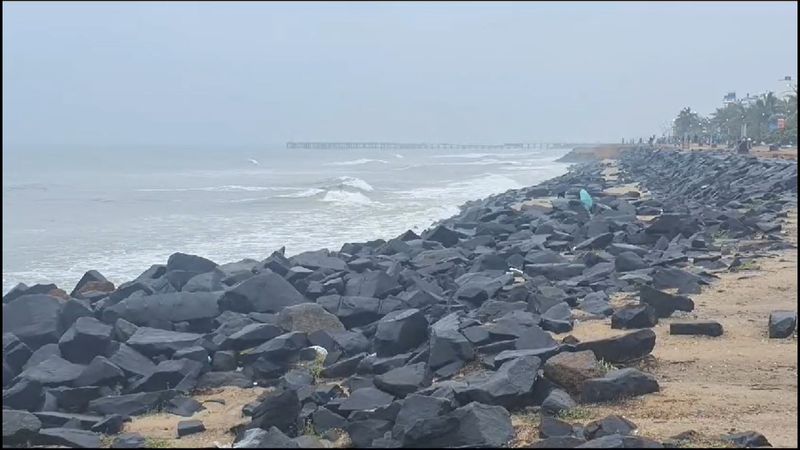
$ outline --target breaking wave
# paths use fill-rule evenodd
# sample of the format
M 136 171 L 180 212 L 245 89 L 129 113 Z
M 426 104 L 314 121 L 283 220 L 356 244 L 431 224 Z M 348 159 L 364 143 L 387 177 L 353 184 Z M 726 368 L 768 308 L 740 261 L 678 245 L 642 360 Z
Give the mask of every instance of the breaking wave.
M 326 193 L 321 201 L 349 205 L 366 205 L 374 203 L 369 197 L 360 192 L 353 192 L 342 190 L 331 190 Z
M 335 166 L 347 166 L 360 165 L 372 163 L 388 164 L 388 161 L 377 159 L 371 159 L 363 158 L 361 159 L 338 162 L 329 163 L 328 165 Z

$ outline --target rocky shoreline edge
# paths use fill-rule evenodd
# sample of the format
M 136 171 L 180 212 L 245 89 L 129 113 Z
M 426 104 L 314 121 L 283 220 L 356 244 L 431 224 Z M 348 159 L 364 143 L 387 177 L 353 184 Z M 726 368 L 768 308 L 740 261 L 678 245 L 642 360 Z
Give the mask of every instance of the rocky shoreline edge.
M 797 163 L 744 156 L 662 151 L 638 147 L 621 151 L 612 176 L 602 160 L 575 166 L 566 174 L 534 186 L 467 203 L 460 213 L 417 235 L 409 231 L 393 239 L 345 244 L 339 252 L 306 252 L 289 258 L 277 251 L 262 261 L 247 260 L 221 265 L 198 256 L 177 253 L 130 282 L 115 287 L 96 271 L 88 271 L 69 294 L 51 284 L 19 285 L 3 296 L 3 445 L 125 448 L 147 446 L 147 436 L 123 433 L 127 420 L 161 410 L 189 418 L 203 407 L 191 394 L 227 386 L 270 388 L 243 408 L 244 422 L 230 431 L 234 448 L 330 446 L 337 442 L 356 447 L 507 446 L 515 439 L 510 414 L 533 406 L 540 415 L 538 448 L 680 446 L 681 437 L 662 443 L 634 433 L 637 425 L 618 415 L 584 424 L 570 423 L 569 411 L 582 403 L 614 402 L 659 391 L 658 379 L 634 366 L 658 345 L 652 328 L 658 320 L 695 309 L 691 296 L 714 282 L 717 273 L 741 269 L 763 253 L 791 247 L 780 234 L 782 220 L 797 203 Z M 610 317 L 612 327 L 631 331 L 612 338 L 579 341 L 570 335 L 576 320 Z M 763 321 L 770 338 L 791 338 L 796 332 L 796 311 L 776 311 Z M 715 321 L 670 323 L 670 333 L 724 336 L 725 330 Z M 769 439 L 755 431 L 722 436 L 732 446 L 766 446 Z M 190 436 L 205 429 L 202 422 L 187 420 L 178 424 L 175 436 Z M 608 299 L 619 292 L 638 296 L 638 304 L 616 309 Z M 590 210 L 577 198 L 584 188 L 595 201 Z

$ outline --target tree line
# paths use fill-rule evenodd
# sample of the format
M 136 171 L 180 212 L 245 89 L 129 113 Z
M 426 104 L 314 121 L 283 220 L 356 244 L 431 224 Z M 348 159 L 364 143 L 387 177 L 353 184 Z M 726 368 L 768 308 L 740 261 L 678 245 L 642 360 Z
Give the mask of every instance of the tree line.
M 673 141 L 678 142 L 690 142 L 700 144 L 718 144 L 731 145 L 742 138 L 743 134 L 757 143 L 788 145 L 797 145 L 797 86 L 794 86 L 792 94 L 783 99 L 776 97 L 773 92 L 760 95 L 755 101 L 745 104 L 741 102 L 733 102 L 717 109 L 707 117 L 702 116 L 688 107 L 681 110 L 673 122 Z

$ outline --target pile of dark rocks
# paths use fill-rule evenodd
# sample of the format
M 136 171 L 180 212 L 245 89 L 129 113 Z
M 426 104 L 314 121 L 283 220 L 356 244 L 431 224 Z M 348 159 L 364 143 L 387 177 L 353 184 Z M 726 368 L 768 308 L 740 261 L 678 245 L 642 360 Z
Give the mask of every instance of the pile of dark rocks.
M 601 162 L 573 167 L 567 174 L 533 187 L 510 191 L 464 205 L 461 212 L 418 235 L 410 230 L 392 239 L 346 244 L 337 252 L 320 250 L 287 257 L 281 249 L 262 260 L 247 260 L 221 265 L 199 256 L 174 253 L 165 264 L 153 265 L 134 280 L 116 287 L 95 270 L 87 272 L 69 295 L 52 285 L 17 286 L 3 298 L 3 445 L 100 446 L 104 435 L 116 435 L 130 417 L 160 410 L 188 417 L 203 408 L 190 394 L 223 386 L 274 387 L 242 410 L 252 421 L 237 432 L 235 447 L 305 447 L 345 429 L 354 447 L 505 446 L 514 438 L 510 412 L 536 406 L 550 422 L 542 422 L 546 437 L 563 446 L 593 445 L 628 447 L 646 442 L 619 429 L 619 418 L 560 435 L 550 429 L 568 429 L 555 418 L 582 402 L 608 402 L 659 391 L 655 377 L 627 364 L 647 356 L 657 343 L 652 327 L 658 319 L 695 308 L 690 296 L 714 280 L 716 271 L 733 269 L 757 252 L 786 247 L 779 233 L 786 209 L 796 205 L 797 165 L 780 161 L 764 162 L 737 155 L 725 157 L 635 149 L 622 155 L 619 181 L 606 180 Z M 569 335 L 576 317 L 612 318 L 612 327 L 631 330 L 612 338 L 580 341 Z M 719 323 L 673 323 L 674 333 L 720 336 Z M 794 334 L 797 313 L 776 311 L 769 323 L 779 336 Z M 604 189 L 635 180 L 652 192 L 646 199 L 635 191 L 622 196 L 604 195 Z M 615 309 L 608 297 L 617 292 L 632 292 L 640 301 L 635 305 Z M 189 420 L 176 430 L 176 436 L 202 431 L 204 424 Z M 596 203 L 589 212 L 578 199 L 579 189 L 587 189 Z M 135 435 L 118 437 L 118 446 L 141 443 Z M 738 252 L 727 251 L 723 237 L 740 242 Z M 550 198 L 549 206 L 528 204 L 530 199 Z M 605 362 L 621 367 L 607 372 Z M 657 216 L 647 223 L 639 215 Z

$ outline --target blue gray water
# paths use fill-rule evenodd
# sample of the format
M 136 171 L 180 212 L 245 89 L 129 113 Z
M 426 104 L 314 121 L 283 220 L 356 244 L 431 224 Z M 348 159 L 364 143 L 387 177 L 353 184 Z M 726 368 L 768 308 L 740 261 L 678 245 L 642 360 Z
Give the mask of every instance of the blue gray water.
M 3 293 L 18 283 L 52 282 L 69 291 L 86 270 L 97 269 L 116 284 L 133 279 L 152 264 L 165 263 L 168 256 L 177 251 L 202 255 L 221 264 L 247 258 L 262 259 L 283 245 L 288 255 L 321 248 L 339 249 L 343 243 L 393 237 L 408 229 L 421 231 L 435 221 L 455 214 L 463 202 L 537 183 L 565 172 L 567 164 L 554 162 L 569 149 L 495 151 L 483 153 L 465 151 L 405 150 L 398 152 L 374 150 L 343 151 L 287 150 L 276 146 L 270 149 L 156 149 L 34 150 L 6 152 L 3 157 Z

